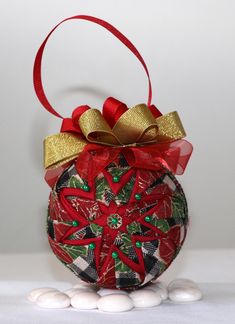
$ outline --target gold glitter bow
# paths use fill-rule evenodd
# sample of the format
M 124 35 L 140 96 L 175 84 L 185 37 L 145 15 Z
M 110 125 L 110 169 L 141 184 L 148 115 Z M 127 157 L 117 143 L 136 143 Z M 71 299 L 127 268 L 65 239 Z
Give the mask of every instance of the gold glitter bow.
M 181 139 L 186 136 L 183 126 L 177 112 L 175 111 L 159 117 L 155 119 L 148 107 L 144 104 L 139 104 L 123 113 L 112 129 L 98 109 L 89 109 L 80 116 L 78 123 L 83 135 L 83 138 L 68 132 L 65 132 L 49 136 L 44 141 L 44 165 L 46 169 L 50 169 L 55 168 L 76 158 L 83 150 L 86 145 L 90 143 L 94 143 L 111 146 L 132 146 L 176 140 Z

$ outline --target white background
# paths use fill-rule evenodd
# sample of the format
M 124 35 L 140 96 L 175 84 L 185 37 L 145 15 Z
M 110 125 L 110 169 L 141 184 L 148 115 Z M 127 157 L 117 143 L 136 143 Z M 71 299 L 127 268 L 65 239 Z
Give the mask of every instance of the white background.
M 0 124 L 1 171 L 0 232 L 0 252 L 20 253 L 49 251 L 45 230 L 46 208 L 49 189 L 43 180 L 42 153 L 42 141 L 45 136 L 59 131 L 61 121 L 45 111 L 36 98 L 32 83 L 32 70 L 35 54 L 46 35 L 55 24 L 66 17 L 78 14 L 87 14 L 97 16 L 110 22 L 123 32 L 137 47 L 145 58 L 151 74 L 153 86 L 153 101 L 163 113 L 178 110 L 188 134 L 188 139 L 193 143 L 195 150 L 185 175 L 179 178 L 188 199 L 191 221 L 190 229 L 186 245 L 187 249 L 226 249 L 235 248 L 235 215 L 234 208 L 235 192 L 234 188 L 235 174 L 234 100 L 235 96 L 235 21 L 234 16 L 235 4 L 234 0 L 150 0 L 146 1 L 134 0 L 117 1 L 113 0 L 55 0 L 23 0 L 19 1 L 1 0 L 0 5 L 0 90 L 1 109 Z M 131 53 L 111 35 L 100 27 L 86 21 L 73 21 L 61 26 L 51 39 L 46 49 L 43 66 L 43 76 L 46 92 L 52 104 L 59 112 L 68 117 L 74 108 L 82 104 L 87 104 L 93 107 L 101 107 L 104 100 L 111 95 L 125 102 L 130 106 L 146 101 L 147 93 L 147 81 L 141 65 Z

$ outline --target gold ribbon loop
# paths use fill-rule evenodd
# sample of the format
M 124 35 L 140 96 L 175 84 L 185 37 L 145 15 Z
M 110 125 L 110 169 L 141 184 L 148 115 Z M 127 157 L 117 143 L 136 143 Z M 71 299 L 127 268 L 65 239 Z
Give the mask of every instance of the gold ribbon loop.
M 109 145 L 116 145 L 120 144 L 120 143 L 117 138 L 112 131 L 112 130 L 106 121 L 101 113 L 98 109 L 90 109 L 86 111 L 80 116 L 79 122 L 80 130 L 81 128 L 83 134 L 89 142 L 104 144 Z
M 122 144 L 129 144 L 141 142 L 141 143 L 146 142 L 152 141 L 156 139 L 158 131 L 158 127 L 154 118 L 151 112 L 148 107 L 144 104 L 139 104 L 132 108 L 127 110 L 119 119 L 114 126 L 112 130 L 118 139 Z
M 172 140 L 176 140 L 184 138 L 186 135 L 186 133 L 183 126 L 177 111 L 175 111 L 162 116 L 161 116 L 156 119 L 156 123 L 158 126 L 159 130 L 157 138 L 157 141 L 160 142 Z

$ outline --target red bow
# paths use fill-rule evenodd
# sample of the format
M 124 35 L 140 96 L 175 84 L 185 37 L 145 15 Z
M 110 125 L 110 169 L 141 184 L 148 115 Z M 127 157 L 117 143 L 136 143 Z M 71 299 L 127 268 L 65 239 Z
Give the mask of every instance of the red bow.
M 192 152 L 193 148 L 191 144 L 185 140 L 181 139 L 170 142 L 156 143 L 143 146 L 124 146 L 116 147 L 94 144 L 89 144 L 85 146 L 84 150 L 80 153 L 76 163 L 76 167 L 78 172 L 82 178 L 91 181 L 103 170 L 121 154 L 123 154 L 128 163 L 131 167 L 152 170 L 158 170 L 163 167 L 169 170 L 174 174 L 180 175 L 184 173 L 186 167 Z M 112 128 L 124 112 L 128 110 L 127 106 L 123 103 L 115 99 L 110 97 L 105 102 L 103 106 L 103 116 Z M 72 118 L 64 118 L 61 127 L 61 132 L 70 132 L 75 133 L 80 137 L 84 137 L 82 131 L 80 130 L 78 120 L 83 113 L 91 107 L 87 106 L 80 106 L 73 111 Z M 48 184 L 52 187 L 55 183 L 62 172 L 71 162 L 53 170 L 47 171 L 45 178 Z M 149 107 L 155 119 L 161 115 L 160 111 L 153 104 Z
M 76 166 L 77 170 L 81 177 L 89 181 L 93 180 L 94 178 L 121 154 L 123 154 L 128 163 L 131 167 L 152 170 L 158 170 L 164 167 L 169 170 L 174 174 L 178 174 L 179 175 L 183 173 L 186 167 L 192 152 L 192 145 L 188 142 L 184 140 L 173 141 L 175 142 L 154 144 L 146 146 L 131 147 L 109 147 L 100 145 L 92 144 L 87 145 L 77 159 Z

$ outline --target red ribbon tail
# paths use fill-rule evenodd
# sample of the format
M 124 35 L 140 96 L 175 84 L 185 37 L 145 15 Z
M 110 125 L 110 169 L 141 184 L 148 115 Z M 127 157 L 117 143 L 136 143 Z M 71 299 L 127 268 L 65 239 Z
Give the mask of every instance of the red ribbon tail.
M 152 145 L 145 147 L 125 148 L 124 151 L 125 158 L 126 158 L 128 163 L 133 167 L 152 170 L 158 170 L 162 168 L 162 166 L 168 169 L 174 174 L 180 175 L 184 173 L 188 162 L 192 153 L 193 148 L 191 144 L 184 140 L 177 140 L 177 141 L 165 143 L 160 143 Z
M 166 152 L 167 156 L 165 159 L 168 164 L 170 168 L 172 168 L 174 172 L 173 173 L 178 175 L 182 175 L 184 172 L 186 168 L 190 158 L 193 151 L 193 147 L 192 144 L 185 140 L 178 140 L 171 143 L 169 151 Z
M 120 148 L 112 148 L 94 144 L 88 144 L 81 153 L 80 153 L 76 163 L 76 168 L 81 177 L 89 182 L 94 181 L 94 179 L 98 174 L 104 170 L 107 165 L 108 165 L 117 158 L 121 150 Z

